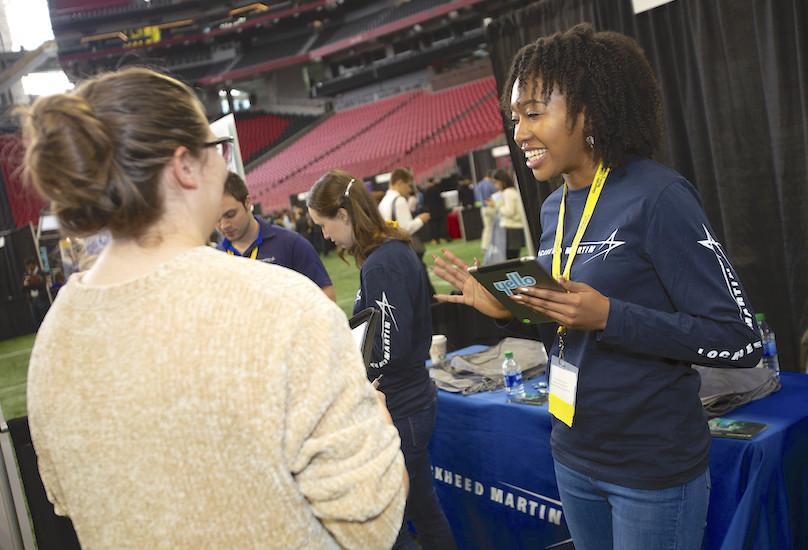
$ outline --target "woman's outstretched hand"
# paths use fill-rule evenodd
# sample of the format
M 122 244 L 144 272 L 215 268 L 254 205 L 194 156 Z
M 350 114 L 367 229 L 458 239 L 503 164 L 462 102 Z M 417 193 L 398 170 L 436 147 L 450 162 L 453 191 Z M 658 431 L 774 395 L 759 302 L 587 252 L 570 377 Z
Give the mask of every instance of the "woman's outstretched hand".
M 559 282 L 566 292 L 535 287 L 526 287 L 517 289 L 511 299 L 527 306 L 555 320 L 560 324 L 572 329 L 587 330 L 604 330 L 608 319 L 610 304 L 608 298 L 590 286 L 584 283 L 569 281 L 560 277 Z
M 434 260 L 433 271 L 437 276 L 446 281 L 463 293 L 459 295 L 435 294 L 435 299 L 440 302 L 447 302 L 464 304 L 473 307 L 485 315 L 498 319 L 507 319 L 511 317 L 511 313 L 502 305 L 473 277 L 468 272 L 468 265 L 446 249 L 442 249 L 442 256 L 433 255 Z M 479 265 L 479 261 L 475 260 L 475 265 Z

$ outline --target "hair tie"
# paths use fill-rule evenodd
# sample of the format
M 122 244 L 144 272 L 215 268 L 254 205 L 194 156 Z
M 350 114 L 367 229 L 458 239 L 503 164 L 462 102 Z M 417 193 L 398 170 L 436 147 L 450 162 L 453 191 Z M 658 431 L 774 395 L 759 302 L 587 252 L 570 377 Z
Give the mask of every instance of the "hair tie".
M 355 182 L 355 179 L 353 178 L 352 177 L 344 193 L 344 197 L 349 197 L 349 192 L 353 183 Z

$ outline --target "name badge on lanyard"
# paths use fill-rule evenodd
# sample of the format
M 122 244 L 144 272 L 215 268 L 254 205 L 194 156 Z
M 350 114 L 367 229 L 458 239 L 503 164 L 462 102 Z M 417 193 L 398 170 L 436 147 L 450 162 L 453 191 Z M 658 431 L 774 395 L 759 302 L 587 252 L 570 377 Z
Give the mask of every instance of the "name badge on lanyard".
M 572 427 L 574 417 L 578 378 L 578 367 L 556 356 L 552 356 L 550 362 L 549 405 L 549 412 L 555 417 L 569 427 Z
M 258 246 L 256 245 L 253 249 L 249 257 L 250 259 L 255 260 L 257 257 L 258 250 Z M 229 249 L 225 251 L 230 255 L 236 255 L 233 251 Z
M 550 366 L 549 413 L 568 426 L 572 428 L 575 410 L 578 378 L 578 367 L 564 360 L 566 327 L 560 325 L 557 332 L 559 339 L 559 355 L 551 357 Z M 570 280 L 571 268 L 579 246 L 594 211 L 610 169 L 605 167 L 600 163 L 589 191 L 582 216 L 573 240 L 563 273 L 565 279 Z M 563 233 L 567 187 L 565 182 L 559 210 L 552 259 L 552 274 L 556 280 L 562 276 L 561 266 Z

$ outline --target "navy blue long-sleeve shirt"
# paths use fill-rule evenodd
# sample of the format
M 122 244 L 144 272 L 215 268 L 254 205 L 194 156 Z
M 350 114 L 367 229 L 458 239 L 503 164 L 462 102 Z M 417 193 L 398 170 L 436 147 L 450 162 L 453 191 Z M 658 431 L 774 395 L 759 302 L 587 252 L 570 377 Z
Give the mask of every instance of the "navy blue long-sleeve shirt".
M 565 359 L 580 368 L 573 428 L 553 419 L 552 450 L 557 461 L 593 477 L 626 486 L 646 489 L 665 488 L 686 482 L 703 472 L 708 463 L 710 436 L 698 394 L 701 379 L 690 363 L 724 367 L 753 367 L 761 357 L 761 342 L 749 301 L 721 244 L 717 242 L 693 186 L 679 174 L 650 160 L 632 159 L 625 167 L 611 171 L 572 266 L 570 280 L 587 283 L 610 299 L 610 311 L 604 331 L 569 330 L 565 338 Z M 542 205 L 539 262 L 549 273 L 562 189 L 557 190 Z M 562 263 L 563 267 L 589 192 L 588 188 L 567 191 Z M 558 355 L 557 337 L 549 352 Z
M 428 358 L 432 331 L 430 304 L 430 291 L 426 273 L 420 261 L 408 243 L 390 239 L 371 252 L 360 271 L 360 284 L 353 310 L 354 315 L 368 307 L 381 311 L 381 328 L 374 344 L 368 378 L 372 380 L 383 374 L 379 388 L 385 395 L 388 409 L 394 419 L 403 418 L 427 408 L 434 398 L 434 389 L 424 364 Z

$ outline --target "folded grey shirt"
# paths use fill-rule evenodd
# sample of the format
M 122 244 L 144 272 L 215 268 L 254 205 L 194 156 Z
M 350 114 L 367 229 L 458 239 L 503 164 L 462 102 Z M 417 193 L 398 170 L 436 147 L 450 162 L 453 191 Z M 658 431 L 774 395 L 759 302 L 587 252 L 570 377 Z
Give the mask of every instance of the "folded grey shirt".
M 430 374 L 438 387 L 443 390 L 458 393 L 469 394 L 492 390 L 503 387 L 502 365 L 506 351 L 511 351 L 521 368 L 525 380 L 535 377 L 544 372 L 547 362 L 546 350 L 541 342 L 533 340 L 509 337 L 502 340 L 497 345 L 480 352 L 455 357 L 447 364 L 430 368 Z
M 716 368 L 693 365 L 701 377 L 701 386 L 699 394 L 706 413 L 710 418 L 726 414 L 747 403 L 764 397 L 780 389 L 781 385 L 771 369 L 761 368 Z

